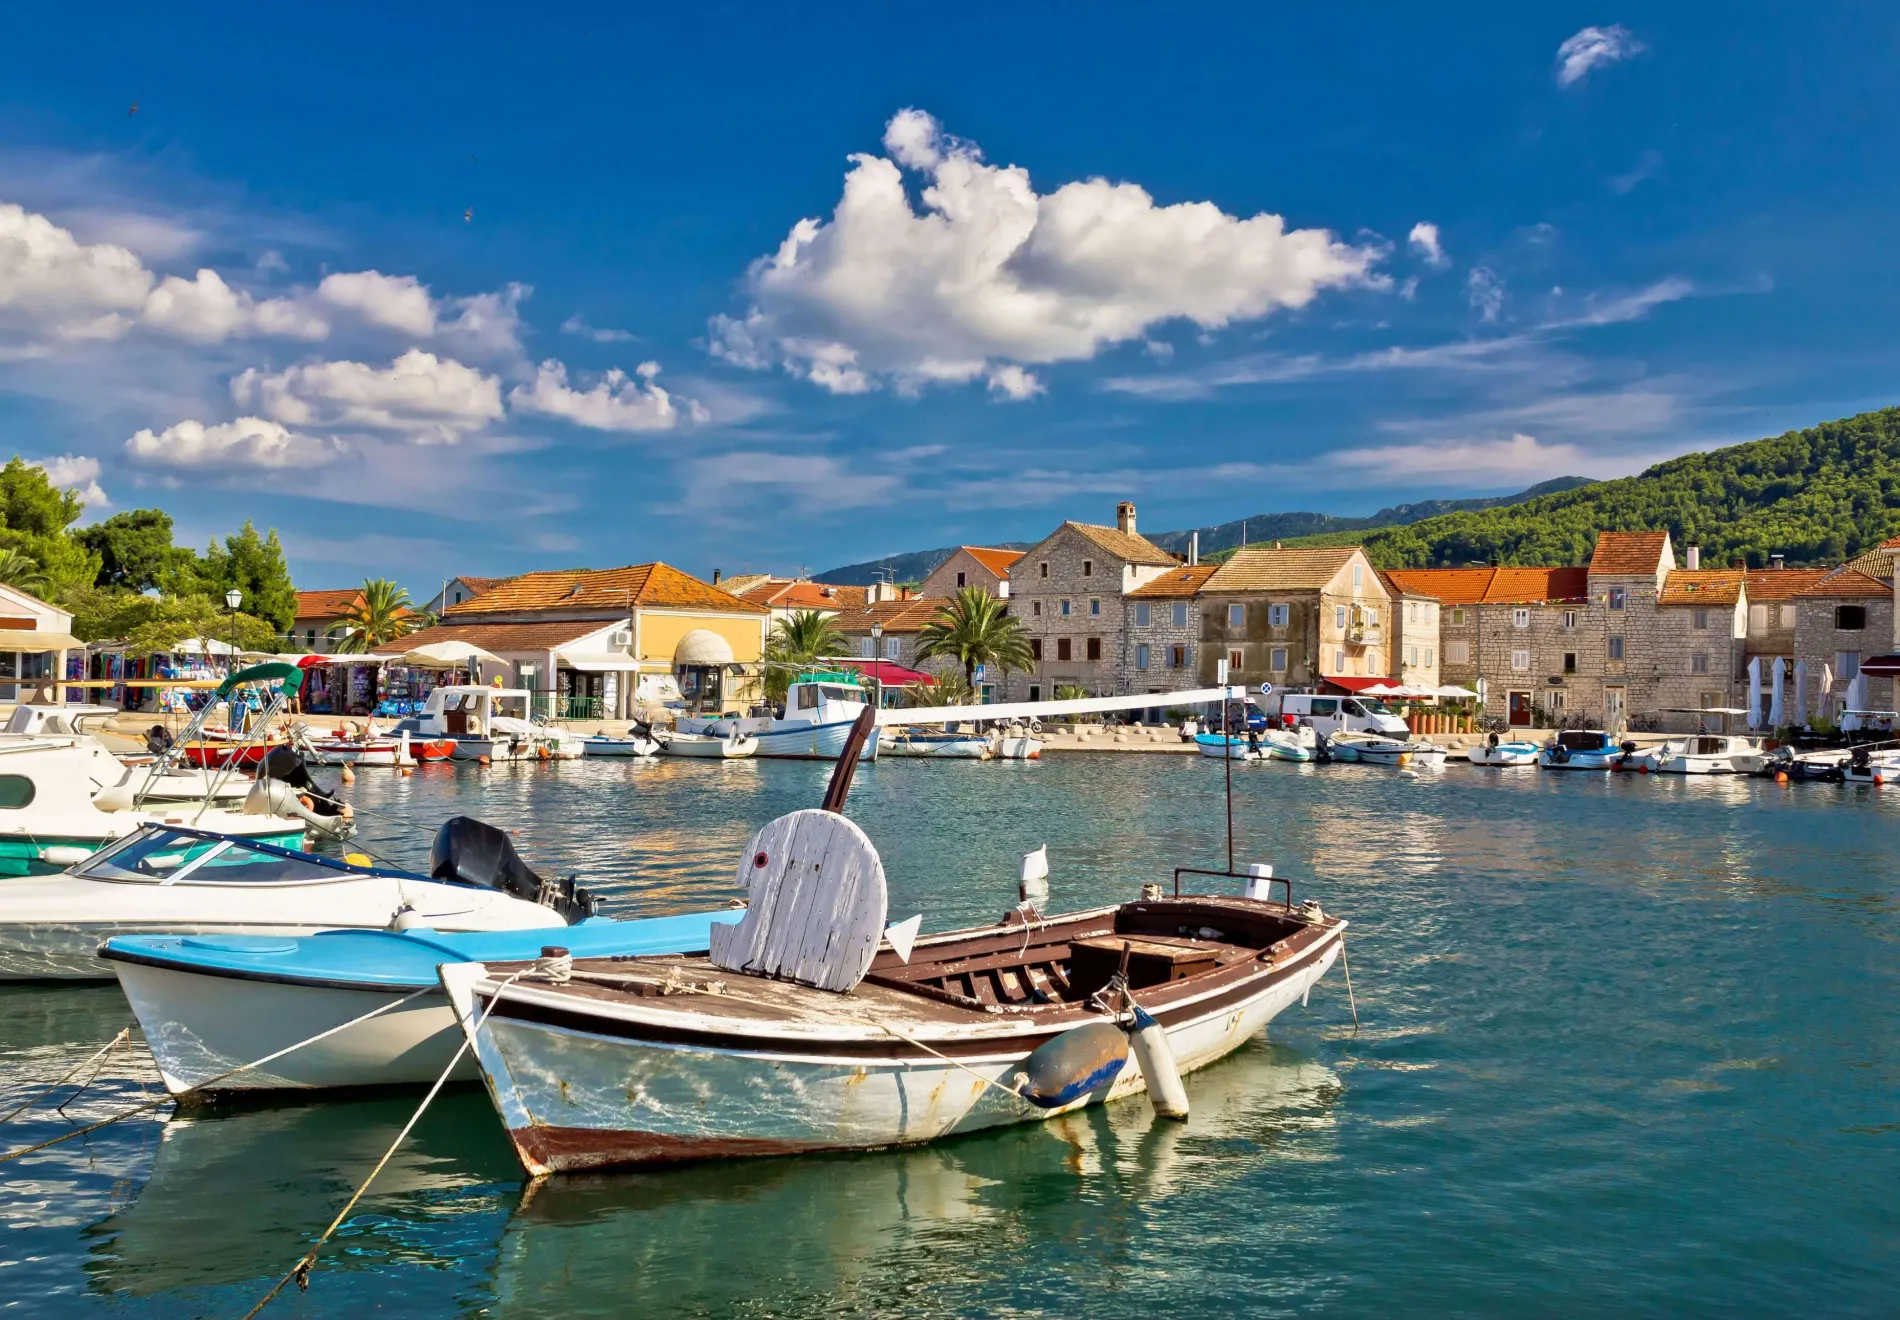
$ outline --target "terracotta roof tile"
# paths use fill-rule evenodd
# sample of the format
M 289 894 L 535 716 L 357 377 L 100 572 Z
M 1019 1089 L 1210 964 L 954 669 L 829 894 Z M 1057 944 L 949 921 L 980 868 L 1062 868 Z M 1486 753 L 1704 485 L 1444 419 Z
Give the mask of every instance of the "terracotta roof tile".
M 1659 566 L 1664 548 L 1668 541 L 1668 532 L 1601 532 L 1589 565 L 1591 573 L 1613 575 L 1630 575 L 1653 574 Z
M 849 634 L 867 633 L 874 623 L 880 623 L 886 633 L 916 633 L 944 608 L 945 602 L 940 598 L 917 597 L 906 600 L 877 602 L 839 615 L 833 621 L 840 631 Z
M 1276 548 L 1269 545 L 1248 545 L 1240 548 L 1210 576 L 1203 589 L 1208 592 L 1271 590 L 1316 590 L 1324 587 L 1359 551 L 1358 546 Z
M 1823 579 L 1832 570 L 1812 568 L 1808 569 L 1783 569 L 1749 570 L 1746 574 L 1746 593 L 1751 602 L 1785 599 L 1792 597 Z
M 340 618 L 352 611 L 363 598 L 360 587 L 335 590 L 298 590 L 297 595 L 297 619 L 331 619 Z
M 1487 567 L 1455 569 L 1390 569 L 1381 575 L 1405 594 L 1424 595 L 1452 605 L 1493 604 L 1522 604 L 1549 601 L 1572 601 L 1588 599 L 1588 570 L 1578 567 Z
M 1884 582 L 1891 581 L 1893 573 L 1893 559 L 1886 551 L 1890 544 L 1900 549 L 1900 538 L 1895 538 L 1895 542 L 1883 543 L 1882 547 L 1862 553 L 1849 561 L 1841 567 L 1852 569 Z
M 989 547 L 961 546 L 960 549 L 966 552 L 991 572 L 1000 577 L 1007 576 L 1010 567 L 1022 557 L 1023 551 Z
M 1733 606 L 1740 601 L 1746 573 L 1733 569 L 1697 570 L 1677 569 L 1669 573 L 1657 598 L 1658 606 Z
M 863 607 L 867 589 L 860 586 L 837 586 L 800 579 L 768 578 L 738 590 L 735 594 L 751 602 L 773 608 L 835 610 Z
M 1381 576 L 1388 586 L 1402 594 L 1426 596 L 1451 604 L 1474 604 L 1481 603 L 1496 571 L 1491 567 L 1479 568 L 1421 569 L 1382 570 Z
M 769 612 L 765 607 L 733 595 L 661 562 L 607 570 L 559 570 L 526 574 L 504 580 L 482 594 L 448 608 L 443 617 L 458 619 L 489 613 L 550 611 L 559 609 L 596 610 L 627 607 L 678 608 L 727 613 L 761 615 Z
M 1829 573 L 1814 585 L 1798 593 L 1803 598 L 1889 598 L 1893 595 L 1892 585 L 1848 566 L 1844 566 Z
M 582 620 L 565 622 L 509 623 L 446 623 L 410 634 L 389 645 L 387 651 L 406 650 L 438 642 L 468 642 L 491 652 L 545 651 L 559 648 L 611 625 L 611 621 Z
M 1107 552 L 1126 562 L 1141 565 L 1173 565 L 1181 562 L 1178 558 L 1138 535 L 1121 532 L 1119 528 L 1068 521 L 1064 525 L 1077 531 Z
M 1220 567 L 1216 564 L 1203 564 L 1172 569 L 1127 595 L 1132 599 L 1164 599 L 1185 598 L 1195 596 Z

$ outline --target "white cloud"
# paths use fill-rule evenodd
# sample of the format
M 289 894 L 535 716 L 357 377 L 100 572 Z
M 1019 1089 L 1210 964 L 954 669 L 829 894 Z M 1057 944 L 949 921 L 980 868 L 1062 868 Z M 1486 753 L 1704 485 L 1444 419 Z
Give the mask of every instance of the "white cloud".
M 581 314 L 577 313 L 569 317 L 560 327 L 563 333 L 584 337 L 599 343 L 633 342 L 638 337 L 626 330 L 592 327 Z
M 304 468 L 326 464 L 343 452 L 337 442 L 294 432 L 274 421 L 253 417 L 242 417 L 230 422 L 208 426 L 195 420 L 182 421 L 160 432 L 142 428 L 126 442 L 125 451 L 134 459 L 157 466 L 181 468 L 242 467 L 265 469 Z
M 1634 167 L 1627 173 L 1613 177 L 1607 181 L 1610 189 L 1619 195 L 1627 195 L 1643 182 L 1659 174 L 1664 166 L 1664 159 L 1660 152 L 1647 148 L 1640 156 Z
M 683 414 L 667 391 L 656 383 L 659 365 L 651 362 L 640 364 L 633 378 L 617 369 L 608 372 L 585 392 L 569 388 L 566 365 L 552 359 L 542 362 L 532 386 L 517 386 L 508 395 L 512 410 L 561 418 L 578 425 L 600 430 L 631 433 L 670 430 L 680 423 Z M 705 420 L 704 411 L 694 402 L 685 400 L 685 417 L 695 421 Z
M 711 325 L 712 352 L 743 367 L 777 364 L 836 393 L 861 393 L 887 383 L 903 387 L 991 378 L 996 365 L 1085 360 L 1112 344 L 1143 338 L 1149 327 L 1182 318 L 1208 330 L 1306 305 L 1323 289 L 1384 283 L 1373 271 L 1381 250 L 1344 244 L 1324 229 L 1288 230 L 1281 217 L 1265 213 L 1241 220 L 1204 201 L 1162 206 L 1137 185 L 1095 178 L 1037 195 L 1024 168 L 988 165 L 973 145 L 948 136 L 922 111 L 906 110 L 890 120 L 884 140 L 891 157 L 855 155 L 831 221 L 801 219 L 775 253 L 754 263 L 747 277 L 750 305 L 742 317 L 716 317 Z M 911 208 L 905 169 L 923 173 L 922 213 Z
M 1408 236 L 1408 245 L 1432 268 L 1441 268 L 1449 264 L 1449 259 L 1442 246 L 1439 230 L 1436 224 L 1428 222 L 1419 222 L 1413 226 Z
M 501 418 L 503 411 L 499 379 L 451 359 L 411 348 L 384 370 L 351 360 L 305 364 L 272 374 L 249 368 L 231 381 L 232 396 L 240 406 L 257 409 L 264 417 L 290 426 L 362 428 L 399 432 L 419 443 L 453 443 Z
M 1461 477 L 1491 485 L 1507 480 L 1538 479 L 1573 473 L 1588 460 L 1582 448 L 1571 443 L 1543 444 L 1530 434 L 1516 433 L 1507 440 L 1475 440 L 1419 445 L 1398 445 L 1342 449 L 1326 455 L 1324 462 L 1355 470 L 1375 471 L 1383 478 Z
M 1552 329 L 1576 326 L 1599 326 L 1640 319 L 1656 306 L 1689 297 L 1694 293 L 1694 285 L 1683 277 L 1671 276 L 1635 292 L 1604 299 L 1592 295 L 1585 300 L 1585 310 L 1575 316 L 1550 322 L 1545 328 Z
M 992 369 L 988 376 L 988 386 L 991 391 L 1013 401 L 1024 401 L 1046 392 L 1046 387 L 1036 376 L 1015 365 L 1004 365 Z
M 26 460 L 29 464 L 40 467 L 45 473 L 49 482 L 56 487 L 77 491 L 88 507 L 95 510 L 110 506 L 111 501 L 98 483 L 102 468 L 99 459 L 87 456 L 66 454 L 50 458 Z
M 438 335 L 459 350 L 473 354 L 518 357 L 522 352 L 519 304 L 531 296 L 532 287 L 515 281 L 499 291 L 451 299 L 442 304 L 442 311 L 455 314 L 439 318 Z
M 49 335 L 57 339 L 113 339 L 125 333 L 150 290 L 153 278 L 133 252 L 115 244 L 83 244 L 71 232 L 17 205 L 0 203 L 0 316 L 8 325 L 31 336 Z
M 1596 68 L 1623 60 L 1642 52 L 1644 47 L 1629 31 L 1620 25 L 1605 27 L 1588 26 L 1569 37 L 1559 47 L 1556 57 L 1556 81 L 1560 86 L 1569 87 L 1579 82 Z
M 398 330 L 417 337 L 426 338 L 434 334 L 437 326 L 437 308 L 428 290 L 415 276 L 391 276 L 373 271 L 329 274 L 319 284 L 314 297 L 330 306 L 354 312 L 369 324 Z
M 1467 278 L 1467 297 L 1472 308 L 1480 313 L 1482 320 L 1488 323 L 1497 321 L 1505 302 L 1505 283 L 1496 273 L 1487 267 L 1481 265 L 1472 267 Z
M 276 298 L 258 302 L 248 292 L 232 289 L 214 270 L 200 269 L 192 281 L 168 275 L 150 295 L 139 319 L 148 326 L 199 343 L 213 343 L 236 337 L 263 335 L 319 340 L 329 336 L 330 324 L 296 298 Z

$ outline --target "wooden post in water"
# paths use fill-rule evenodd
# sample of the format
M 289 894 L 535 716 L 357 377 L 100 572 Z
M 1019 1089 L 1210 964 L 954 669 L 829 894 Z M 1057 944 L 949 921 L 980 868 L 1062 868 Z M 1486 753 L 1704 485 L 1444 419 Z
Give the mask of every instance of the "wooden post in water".
M 875 736 L 876 710 L 868 704 L 853 725 L 833 772 L 821 805 L 822 809 L 837 814 L 843 814 L 843 807 L 867 738 Z

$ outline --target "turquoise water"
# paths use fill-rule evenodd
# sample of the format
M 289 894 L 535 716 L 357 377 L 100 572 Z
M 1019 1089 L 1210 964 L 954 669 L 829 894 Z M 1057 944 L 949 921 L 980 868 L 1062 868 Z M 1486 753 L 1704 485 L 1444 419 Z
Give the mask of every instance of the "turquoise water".
M 1899 795 L 1887 789 L 1449 769 L 1413 781 L 1367 767 L 1236 766 L 1237 860 L 1264 860 L 1353 923 L 1349 947 L 1361 1026 L 1355 1033 L 1338 971 L 1249 1049 L 1188 1079 L 1192 1121 L 1157 1125 L 1141 1101 L 911 1152 L 766 1161 L 525 1185 L 479 1089 L 445 1094 L 332 1245 L 304 1293 L 286 1292 L 266 1315 L 627 1316 L 1342 1314 L 1892 1315 L 1900 1311 Z M 412 1096 L 126 1122 L 0 1169 L 0 1306 L 36 1316 L 241 1316 L 326 1225 L 411 1112 Z M 1220 865 L 1225 845 L 1219 765 L 1197 758 L 1069 755 L 1030 765 L 886 763 L 864 769 L 850 807 L 886 856 L 894 918 L 922 910 L 928 929 L 989 919 L 1013 902 L 1019 854 L 1049 843 L 1055 907 L 1126 898 L 1176 865 Z M 542 870 L 579 871 L 631 913 L 723 900 L 745 835 L 772 815 L 817 801 L 828 767 L 786 763 L 584 763 L 363 773 L 354 791 L 376 851 L 419 863 L 432 825 L 460 810 L 520 829 L 519 847 Z M 105 1041 L 130 1017 L 116 988 L 0 990 L 0 1113 Z M 0 1125 L 9 1148 L 135 1101 L 152 1082 L 136 1051 L 121 1052 L 71 1110 Z

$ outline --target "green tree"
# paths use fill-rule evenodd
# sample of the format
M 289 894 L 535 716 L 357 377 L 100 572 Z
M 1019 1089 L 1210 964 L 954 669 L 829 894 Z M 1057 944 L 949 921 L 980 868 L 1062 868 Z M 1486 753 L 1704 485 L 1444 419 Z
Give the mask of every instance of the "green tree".
M 0 583 L 34 594 L 44 593 L 48 585 L 48 577 L 38 561 L 32 555 L 15 548 L 0 549 Z
M 408 592 L 390 579 L 366 579 L 362 585 L 360 600 L 343 618 L 352 631 L 336 649 L 346 653 L 367 653 L 414 630 L 419 616 L 413 613 Z
M 268 622 L 242 611 L 234 617 L 223 603 L 201 594 L 163 596 L 93 590 L 75 611 L 75 633 L 84 640 L 124 641 L 134 653 L 170 651 L 185 640 L 196 640 L 207 647 L 210 642 L 235 643 L 241 650 L 277 650 L 281 634 Z
M 837 627 L 834 616 L 815 610 L 800 610 L 774 623 L 766 648 L 765 694 L 768 702 L 783 701 L 796 667 L 811 664 L 824 656 L 842 654 L 848 647 L 847 640 Z
M 994 666 L 1006 673 L 1031 668 L 1033 660 L 1029 639 L 1020 622 L 1007 614 L 1005 604 L 980 587 L 966 587 L 958 590 L 922 629 L 917 654 L 919 659 L 945 658 L 962 666 L 966 682 L 974 685 L 974 671 L 977 665 Z
M 9 530 L 39 537 L 60 536 L 83 513 L 84 501 L 77 493 L 54 486 L 41 466 L 27 463 L 17 455 L 0 470 L 0 521 Z
M 976 693 L 962 673 L 953 668 L 934 674 L 936 682 L 930 685 L 915 683 L 906 685 L 903 690 L 909 706 L 917 707 L 954 706 L 976 704 Z
M 220 602 L 233 585 L 241 592 L 241 609 L 270 623 L 280 637 L 290 629 L 296 616 L 297 601 L 295 588 L 284 560 L 281 542 L 275 529 L 266 537 L 260 537 L 251 521 L 247 519 L 238 533 L 225 538 L 222 547 L 214 540 L 196 566 L 196 591 Z
M 156 589 L 195 568 L 195 557 L 190 550 L 173 544 L 174 525 L 170 515 L 158 509 L 139 509 L 121 513 L 71 533 L 75 542 L 99 556 L 100 566 L 95 585 L 142 591 Z

